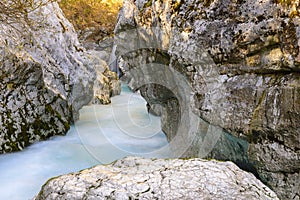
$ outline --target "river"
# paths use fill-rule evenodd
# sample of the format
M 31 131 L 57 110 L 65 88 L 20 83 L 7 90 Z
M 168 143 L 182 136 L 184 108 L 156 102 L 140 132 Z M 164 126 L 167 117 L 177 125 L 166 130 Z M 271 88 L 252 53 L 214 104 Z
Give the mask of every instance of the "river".
M 168 143 L 166 138 L 160 128 L 160 118 L 151 115 L 147 113 L 145 100 L 138 94 L 132 93 L 126 85 L 122 83 L 122 90 L 121 95 L 113 97 L 111 105 L 91 105 L 83 107 L 80 112 L 80 119 L 71 128 L 65 136 L 55 136 L 46 141 L 36 143 L 32 145 L 20 152 L 6 154 L 0 155 L 0 199 L 19 200 L 23 200 L 32 199 L 39 191 L 41 187 L 49 178 L 91 167 L 98 164 L 106 164 L 112 162 L 117 159 L 132 155 L 136 155 L 144 157 L 157 157 L 161 158 L 170 156 Z

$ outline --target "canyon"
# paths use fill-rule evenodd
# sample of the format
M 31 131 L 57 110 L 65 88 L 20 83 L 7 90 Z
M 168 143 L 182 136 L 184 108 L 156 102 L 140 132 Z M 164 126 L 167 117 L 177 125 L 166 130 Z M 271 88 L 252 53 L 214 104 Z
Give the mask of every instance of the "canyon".
M 0 65 L 1 88 L 0 95 L 0 154 L 22 150 L 29 145 L 56 135 L 64 135 L 79 118 L 79 110 L 85 105 L 111 103 L 110 97 L 120 94 L 121 86 L 118 76 L 135 92 L 140 93 L 147 102 L 147 112 L 160 117 L 161 128 L 167 137 L 170 149 L 169 159 L 138 158 L 134 157 L 125 158 L 105 166 L 101 165 L 75 173 L 60 176 L 51 179 L 44 184 L 36 199 L 88 199 L 107 198 L 128 199 L 132 198 L 143 199 L 173 199 L 186 197 L 223 198 L 288 199 L 300 199 L 300 19 L 300 4 L 298 0 L 290 1 L 268 0 L 212 0 L 198 1 L 166 0 L 162 1 L 150 0 L 125 0 L 119 14 L 113 37 L 106 41 L 113 44 L 110 60 L 106 52 L 100 55 L 93 43 L 88 51 L 82 46 L 72 25 L 64 16 L 57 3 L 49 3 L 30 13 L 24 21 L 14 21 L 14 17 L 2 15 L 8 20 L 0 22 Z M 188 184 L 188 179 L 201 184 L 192 186 Z M 116 120 L 125 124 L 129 118 Z M 144 129 L 138 129 L 141 135 Z

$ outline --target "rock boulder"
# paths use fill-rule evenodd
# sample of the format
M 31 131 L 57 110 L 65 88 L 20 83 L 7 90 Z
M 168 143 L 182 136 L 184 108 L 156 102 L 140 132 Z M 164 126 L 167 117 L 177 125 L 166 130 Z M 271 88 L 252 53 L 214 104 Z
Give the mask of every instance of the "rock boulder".
M 179 159 L 170 160 L 158 159 L 146 159 L 133 157 L 129 157 L 108 165 L 101 165 L 75 173 L 68 174 L 51 179 L 44 185 L 35 200 L 45 200 L 72 199 L 76 200 L 87 199 L 114 199 L 118 200 L 125 199 L 161 199 L 166 200 L 171 199 L 238 199 L 278 199 L 275 193 L 263 184 L 251 174 L 240 170 L 236 165 L 231 162 L 220 162 L 212 160 L 210 161 L 198 159 L 181 160 Z

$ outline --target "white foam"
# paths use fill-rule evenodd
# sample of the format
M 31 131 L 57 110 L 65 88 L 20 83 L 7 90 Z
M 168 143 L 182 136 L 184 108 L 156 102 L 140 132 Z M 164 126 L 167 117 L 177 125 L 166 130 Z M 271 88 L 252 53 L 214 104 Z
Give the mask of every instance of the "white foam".
M 66 136 L 56 136 L 46 141 L 32 145 L 22 152 L 0 155 L 0 199 L 19 200 L 30 199 L 37 194 L 41 187 L 49 178 L 63 174 L 79 170 L 103 163 L 109 163 L 117 159 L 130 155 L 137 155 L 145 157 L 169 157 L 169 149 L 165 135 L 160 131 L 160 118 L 149 115 L 146 110 L 145 102 L 139 95 L 131 93 L 125 85 L 122 85 L 122 92 L 120 96 L 112 97 L 112 105 L 106 105 L 86 106 L 81 110 L 80 120 L 72 127 Z

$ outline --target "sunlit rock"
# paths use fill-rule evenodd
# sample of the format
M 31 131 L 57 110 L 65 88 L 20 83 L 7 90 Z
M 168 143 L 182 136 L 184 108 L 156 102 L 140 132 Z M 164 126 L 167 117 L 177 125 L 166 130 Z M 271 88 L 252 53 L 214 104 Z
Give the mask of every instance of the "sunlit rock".
M 240 170 L 236 165 L 231 162 L 208 161 L 199 159 L 181 160 L 177 159 L 171 160 L 137 158 L 133 157 L 129 157 L 106 166 L 101 165 L 75 173 L 68 174 L 51 179 L 42 187 L 42 189 L 35 199 L 37 200 L 80 199 L 159 199 L 163 200 L 168 199 L 267 199 L 278 199 L 275 193 L 263 184 L 251 174 Z

